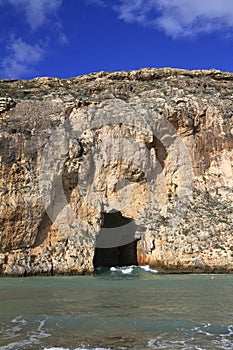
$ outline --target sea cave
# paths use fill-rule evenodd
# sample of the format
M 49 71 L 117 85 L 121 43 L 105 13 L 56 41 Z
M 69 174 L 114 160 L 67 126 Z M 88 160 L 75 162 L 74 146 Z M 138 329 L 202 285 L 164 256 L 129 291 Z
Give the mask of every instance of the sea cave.
M 101 228 L 99 233 L 96 239 L 96 245 L 94 259 L 93 263 L 95 268 L 100 267 L 125 266 L 133 265 L 137 265 L 137 241 L 138 241 L 135 237 L 136 226 L 134 220 L 130 218 L 123 216 L 121 212 L 116 210 L 111 210 L 110 212 L 106 212 L 102 213 L 103 219 Z

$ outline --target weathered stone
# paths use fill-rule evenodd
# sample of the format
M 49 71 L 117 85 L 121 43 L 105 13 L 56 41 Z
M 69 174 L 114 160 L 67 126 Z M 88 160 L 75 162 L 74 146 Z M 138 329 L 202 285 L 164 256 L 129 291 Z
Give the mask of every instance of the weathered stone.
M 233 101 L 232 74 L 215 70 L 205 71 L 193 71 L 166 68 L 121 72 L 101 72 L 65 80 L 52 78 L 39 78 L 29 81 L 0 81 L 0 111 L 1 115 L 0 152 L 0 275 L 67 274 L 93 273 L 94 261 L 101 262 L 101 249 L 111 248 L 115 255 L 115 261 L 127 263 L 126 257 L 135 255 L 129 249 L 137 247 L 137 260 L 139 264 L 149 264 L 164 272 L 233 272 L 233 175 L 233 128 L 232 119 Z M 119 213 L 116 226 L 113 222 L 114 212 Z M 98 258 L 94 259 L 95 247 L 99 248 Z M 105 259 L 111 264 L 109 252 Z M 110 214 L 110 219 L 106 219 L 106 213 Z
M 10 109 L 14 107 L 15 107 L 16 103 L 12 98 L 6 97 L 0 97 L 0 113 L 1 113 Z

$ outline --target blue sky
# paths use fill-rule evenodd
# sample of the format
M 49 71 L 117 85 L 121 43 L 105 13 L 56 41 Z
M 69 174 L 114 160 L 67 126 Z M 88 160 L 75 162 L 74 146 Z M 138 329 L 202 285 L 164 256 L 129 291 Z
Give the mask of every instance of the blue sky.
M 207 69 L 214 68 L 226 71 L 233 71 L 233 0 L 62 0 L 0 0 L 0 78 L 14 78 L 29 79 L 39 76 L 49 76 L 66 78 L 97 71 L 112 71 L 136 69 L 146 67 L 173 67 L 191 69 Z

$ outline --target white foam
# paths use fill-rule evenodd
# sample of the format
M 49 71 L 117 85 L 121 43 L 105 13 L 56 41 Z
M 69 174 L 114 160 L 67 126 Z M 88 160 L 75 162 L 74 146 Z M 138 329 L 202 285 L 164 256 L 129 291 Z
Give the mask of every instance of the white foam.
M 160 350 L 164 349 L 169 350 L 173 349 L 188 350 L 205 350 L 205 349 L 198 347 L 193 347 L 193 345 L 191 344 L 187 344 L 185 340 L 176 340 L 178 341 L 164 339 L 160 336 L 159 335 L 157 339 L 152 339 L 148 341 L 147 346 L 152 349 L 156 350 Z
M 124 268 L 120 271 L 124 274 L 131 274 L 133 271 L 133 267 L 129 267 L 128 268 Z
M 112 272 L 117 271 L 117 268 L 113 267 L 112 267 L 111 266 L 110 271 L 114 271 Z
M 0 350 L 14 350 L 25 349 L 30 346 L 35 345 L 39 345 L 40 343 L 40 339 L 46 338 L 50 336 L 50 334 L 46 333 L 47 332 L 43 329 L 47 320 L 47 318 L 45 318 L 45 319 L 37 321 L 39 324 L 35 329 L 29 332 L 27 332 L 27 339 L 21 340 L 23 341 L 12 342 L 7 345 L 0 347 Z M 19 331 L 21 331 L 25 325 L 26 327 L 28 322 L 21 317 L 22 316 L 18 316 L 10 322 L 15 325 L 16 324 L 17 325 L 12 327 L 8 330 L 6 330 L 6 334 L 3 334 L 3 339 L 9 339 L 16 338 L 16 336 L 18 336 Z M 8 333 L 7 333 L 10 329 L 11 333 L 11 337 L 8 337 Z M 20 329 L 19 325 L 23 325 Z
M 134 269 L 138 269 L 139 268 L 147 272 L 153 273 L 157 274 L 158 272 L 157 270 L 150 268 L 150 266 L 149 265 L 139 266 L 132 265 L 132 266 L 115 267 L 111 267 L 110 270 L 112 272 L 121 272 L 123 274 L 130 274 L 132 273 Z
M 83 348 L 76 348 L 72 350 L 110 350 L 110 348 L 85 348 L 81 347 Z M 51 348 L 46 348 L 43 350 L 70 350 L 72 349 L 64 348 L 53 347 Z
M 148 272 L 157 273 L 158 273 L 158 271 L 154 269 L 150 268 L 150 266 L 148 265 L 143 265 L 145 266 L 140 266 L 140 268 Z
M 67 348 L 62 348 L 58 347 L 60 348 L 54 347 L 50 348 L 46 348 L 43 350 L 70 350 Z
M 19 333 L 23 328 L 23 327 L 27 325 L 27 321 L 22 318 L 22 316 L 17 316 L 11 321 L 11 325 L 7 325 L 7 326 L 2 325 L 1 329 L 0 330 L 0 338 L 7 339 L 11 339 L 16 338 L 19 334 Z
M 133 267 L 135 266 L 126 266 L 122 267 L 111 267 L 110 270 L 112 272 L 120 272 L 124 274 L 131 274 L 133 271 Z
M 26 320 L 21 317 L 23 316 L 18 316 L 11 321 L 13 323 L 18 323 L 23 325 L 27 324 L 27 321 Z

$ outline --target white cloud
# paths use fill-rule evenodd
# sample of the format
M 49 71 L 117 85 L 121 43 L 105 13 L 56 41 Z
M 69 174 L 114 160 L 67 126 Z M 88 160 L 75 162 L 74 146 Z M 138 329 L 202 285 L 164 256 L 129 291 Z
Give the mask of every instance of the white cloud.
M 146 19 L 147 15 L 147 9 L 148 8 L 144 7 L 144 3 L 143 0 L 135 0 L 134 2 L 128 0 L 122 1 L 120 6 L 116 6 L 115 8 L 119 13 L 119 18 L 129 23 L 135 21 L 143 24 Z
M 119 0 L 119 2 L 115 9 L 118 13 L 121 19 L 127 22 L 136 22 L 145 26 L 151 26 L 162 29 L 166 34 L 174 38 L 192 36 L 201 33 L 208 33 L 220 30 L 228 30 L 233 28 L 233 0 L 134 0 Z
M 26 75 L 30 74 L 34 72 L 33 65 L 39 62 L 44 56 L 44 50 L 41 45 L 37 44 L 31 45 L 22 40 L 22 37 L 17 39 L 12 40 L 8 48 L 9 54 L 2 62 L 2 72 L 4 77 L 13 79 L 16 78 L 20 78 Z
M 14 6 L 25 14 L 26 20 L 30 27 L 33 31 L 37 29 L 42 26 L 47 19 L 51 16 L 54 16 L 61 5 L 62 4 L 62 0 L 8 0 L 9 3 Z
M 18 16 L 17 20 L 19 22 L 17 35 L 15 32 L 10 33 L 8 32 L 4 39 L 6 53 L 0 64 L 1 66 L 0 70 L 4 78 L 24 78 L 35 73 L 35 66 L 44 58 L 49 47 L 49 45 L 45 45 L 52 40 L 61 44 L 66 44 L 68 41 L 62 29 L 62 24 L 58 16 L 58 10 L 60 9 L 63 0 L 0 0 L 0 7 L 7 5 L 11 5 L 13 14 Z M 24 22 L 28 25 L 29 29 L 28 33 L 20 32 L 21 27 L 20 22 Z M 41 37 L 40 41 L 38 41 L 38 37 Z
M 95 4 L 101 7 L 107 7 L 107 5 L 104 0 L 86 0 L 86 3 L 89 5 Z

